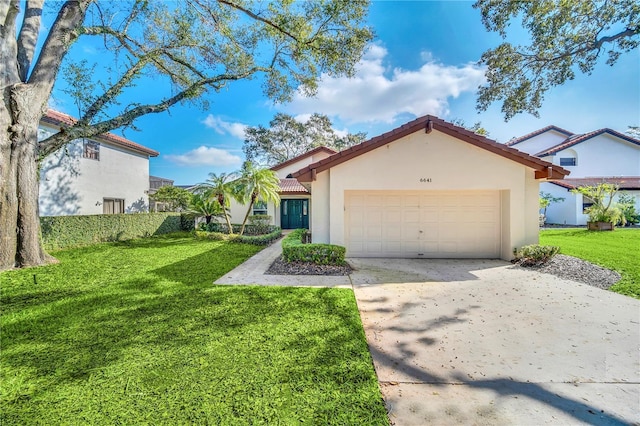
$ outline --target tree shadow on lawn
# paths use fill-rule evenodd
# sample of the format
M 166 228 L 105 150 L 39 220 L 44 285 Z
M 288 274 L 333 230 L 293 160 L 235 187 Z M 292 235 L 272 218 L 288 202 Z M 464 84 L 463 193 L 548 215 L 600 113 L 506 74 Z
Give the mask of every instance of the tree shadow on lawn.
M 338 406 L 346 413 L 352 405 L 364 406 L 353 415 L 384 410 L 372 371 L 370 359 L 360 360 L 353 369 L 348 368 L 351 356 L 369 356 L 356 309 L 344 305 L 344 299 L 337 290 L 320 292 L 307 289 L 216 286 L 208 289 L 170 285 L 146 278 L 118 281 L 100 291 L 61 300 L 57 298 L 41 303 L 27 314 L 4 320 L 2 338 L 2 366 L 7 375 L 18 378 L 5 385 L 1 405 L 7 421 L 29 422 L 45 414 L 58 422 L 77 411 L 96 412 L 107 404 L 107 416 L 93 419 L 126 420 L 125 414 L 155 413 L 156 406 L 164 406 L 184 421 L 203 410 L 203 400 L 218 404 L 203 415 L 209 421 L 252 418 L 260 419 L 268 413 L 278 420 L 278 406 L 296 405 L 315 419 L 332 418 Z M 292 397 L 283 399 L 279 393 L 286 386 Z M 333 319 L 325 324 L 321 320 L 326 316 Z M 179 274 L 169 268 L 168 276 Z M 309 401 L 298 399 L 303 394 Z

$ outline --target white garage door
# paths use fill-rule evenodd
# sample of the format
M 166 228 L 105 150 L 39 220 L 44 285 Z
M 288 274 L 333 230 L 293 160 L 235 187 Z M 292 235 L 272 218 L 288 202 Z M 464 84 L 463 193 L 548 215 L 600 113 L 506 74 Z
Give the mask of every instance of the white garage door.
M 500 197 L 497 191 L 345 191 L 345 217 L 347 256 L 354 257 L 442 258 L 500 258 Z

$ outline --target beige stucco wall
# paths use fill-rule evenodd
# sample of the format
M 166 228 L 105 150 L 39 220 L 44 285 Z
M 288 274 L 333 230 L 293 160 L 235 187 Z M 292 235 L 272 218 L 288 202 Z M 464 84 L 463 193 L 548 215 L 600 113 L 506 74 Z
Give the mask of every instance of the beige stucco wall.
M 345 240 L 344 217 L 344 190 L 423 190 L 427 191 L 468 190 L 500 190 L 503 217 L 501 221 L 502 243 L 502 258 L 511 259 L 513 248 L 538 242 L 538 183 L 534 178 L 534 171 L 520 164 L 437 131 L 428 134 L 419 131 L 325 171 L 318 173 L 317 180 L 312 183 L 313 204 L 311 222 L 311 229 L 314 241 L 344 245 Z
M 290 174 L 299 170 L 313 163 L 317 162 L 330 156 L 326 151 L 322 151 L 310 156 L 306 157 L 299 160 L 276 171 L 276 172 L 280 178 L 286 178 Z

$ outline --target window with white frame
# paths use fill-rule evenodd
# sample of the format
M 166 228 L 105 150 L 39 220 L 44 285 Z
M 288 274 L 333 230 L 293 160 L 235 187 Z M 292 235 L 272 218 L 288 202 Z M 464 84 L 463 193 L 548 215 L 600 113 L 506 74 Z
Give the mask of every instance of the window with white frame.
M 572 157 L 567 157 L 563 158 L 560 158 L 560 166 L 576 166 L 576 158 Z
M 263 201 L 256 201 L 253 207 L 253 215 L 267 215 L 267 203 Z

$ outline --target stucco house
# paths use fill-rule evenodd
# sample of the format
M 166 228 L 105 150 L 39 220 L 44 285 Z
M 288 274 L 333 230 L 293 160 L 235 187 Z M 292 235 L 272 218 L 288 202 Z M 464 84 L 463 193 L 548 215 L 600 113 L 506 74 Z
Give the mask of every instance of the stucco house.
M 149 158 L 158 156 L 158 152 L 112 133 L 108 133 L 91 139 L 75 140 L 62 149 L 46 158 L 41 165 L 39 207 L 41 216 L 80 215 L 144 212 L 148 211 L 148 194 L 150 182 L 149 171 Z M 40 140 L 59 131 L 61 127 L 73 125 L 76 120 L 71 116 L 49 109 L 40 121 L 39 136 Z
M 578 186 L 595 185 L 604 182 L 618 185 L 620 190 L 635 197 L 637 210 L 640 210 L 640 140 L 608 128 L 601 129 L 584 134 L 576 134 L 556 126 L 549 126 L 510 141 L 506 145 L 535 156 L 571 171 L 572 177 L 541 183 L 541 191 L 563 198 L 562 202 L 552 204 L 546 209 L 547 223 L 575 225 L 586 225 L 588 217 L 583 210 L 592 203 L 579 194 L 574 194 L 570 191 Z
M 283 198 L 277 223 L 284 223 L 283 216 L 297 210 L 284 203 L 288 200 L 302 200 L 302 215 L 309 224 L 313 242 L 345 245 L 349 257 L 454 258 L 493 258 L 512 259 L 514 248 L 538 242 L 538 211 L 539 181 L 564 178 L 569 172 L 561 167 L 488 139 L 432 116 L 423 116 L 386 133 L 340 152 L 320 148 L 274 168 L 282 178 Z M 268 214 L 279 213 L 271 206 L 266 206 Z
M 311 194 L 308 189 L 291 176 L 292 173 L 308 165 L 326 158 L 336 153 L 333 149 L 321 146 L 270 168 L 280 177 L 280 206 L 271 203 L 257 202 L 253 208 L 253 214 L 266 214 L 272 217 L 272 224 L 279 226 L 284 229 L 309 228 Z M 247 206 L 240 204 L 234 200 L 230 202 L 230 215 L 233 223 L 241 223 L 246 213 Z

